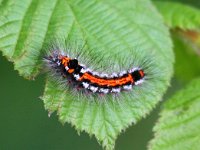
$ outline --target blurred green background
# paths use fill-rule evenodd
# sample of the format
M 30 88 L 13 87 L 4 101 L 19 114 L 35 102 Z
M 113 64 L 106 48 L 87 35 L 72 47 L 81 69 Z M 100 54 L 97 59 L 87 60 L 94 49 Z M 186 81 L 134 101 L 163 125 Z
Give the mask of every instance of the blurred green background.
M 0 116 L 1 120 L 0 125 L 0 150 L 73 150 L 102 150 L 101 146 L 99 145 L 94 137 L 90 138 L 88 134 L 84 133 L 78 135 L 74 128 L 67 124 L 63 125 L 59 122 L 55 112 L 49 119 L 48 112 L 44 110 L 43 103 L 39 98 L 43 93 L 45 81 L 45 76 L 40 76 L 34 81 L 29 81 L 24 79 L 18 75 L 17 71 L 14 71 L 13 64 L 7 61 L 5 57 L 0 54 L 0 96 L 1 94 L 0 103 Z M 128 128 L 124 133 L 120 134 L 116 143 L 116 150 L 145 150 L 147 144 L 149 140 L 153 137 L 152 128 L 158 117 L 158 113 L 159 105 L 152 113 L 142 120 L 136 125 Z

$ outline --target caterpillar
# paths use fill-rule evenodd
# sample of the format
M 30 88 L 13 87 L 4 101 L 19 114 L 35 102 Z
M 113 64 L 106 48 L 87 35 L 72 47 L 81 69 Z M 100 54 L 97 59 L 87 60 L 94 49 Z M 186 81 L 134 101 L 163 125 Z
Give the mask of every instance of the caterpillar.
M 132 86 L 138 85 L 144 82 L 145 74 L 144 70 L 143 69 L 138 67 L 134 67 L 127 71 L 122 71 L 118 73 L 110 73 L 112 74 L 101 73 L 95 72 L 85 66 L 85 65 L 81 64 L 77 58 L 73 58 L 63 53 L 58 50 L 56 50 L 44 57 L 44 60 L 54 69 L 61 74 L 62 77 L 67 79 L 67 81 L 73 85 L 76 85 L 76 87 L 82 88 L 92 93 L 108 94 L 113 93 L 119 93 L 123 91 L 129 91 L 134 87 Z

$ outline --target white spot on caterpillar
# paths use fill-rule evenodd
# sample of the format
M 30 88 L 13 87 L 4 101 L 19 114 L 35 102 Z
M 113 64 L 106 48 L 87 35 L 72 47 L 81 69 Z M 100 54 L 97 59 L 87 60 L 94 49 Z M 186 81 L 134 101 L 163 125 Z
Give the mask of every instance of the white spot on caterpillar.
M 111 92 L 115 93 L 119 93 L 120 92 L 120 88 L 112 88 Z
M 100 77 L 105 78 L 103 77 L 108 77 L 108 74 L 104 73 L 103 73 L 99 75 Z
M 91 74 L 92 70 L 88 68 L 87 67 L 86 72 L 90 72 Z
M 130 69 L 129 72 L 130 73 L 134 72 L 135 71 L 140 69 L 137 67 L 134 68 Z
M 90 86 L 89 88 L 94 94 L 98 89 L 98 87 Z
M 81 65 L 84 69 L 85 68 L 87 67 L 83 64 L 80 64 L 80 67 Z
M 113 78 L 114 77 L 118 77 L 117 73 L 112 73 L 110 77 Z
M 106 94 L 109 92 L 109 89 L 100 88 L 99 91 L 100 92 Z
M 65 69 L 67 72 L 69 70 L 68 66 L 66 66 Z
M 79 74 L 75 74 L 73 75 L 76 80 L 79 80 L 80 78 Z
M 143 83 L 144 81 L 145 80 L 142 79 L 138 80 L 136 83 L 135 81 L 135 85 L 139 85 Z
M 91 73 L 95 76 L 98 76 L 101 75 L 97 72 L 96 72 Z
M 119 73 L 119 75 L 120 77 L 128 73 L 125 71 L 123 71 Z
M 57 65 L 60 66 L 61 62 L 59 61 L 57 61 Z
M 89 84 L 85 82 L 82 83 L 83 87 L 87 89 L 89 86 Z
M 83 67 L 80 71 L 81 73 L 85 73 L 86 71 Z
M 132 89 L 132 85 L 125 85 L 124 84 L 123 89 L 127 90 L 131 90 Z

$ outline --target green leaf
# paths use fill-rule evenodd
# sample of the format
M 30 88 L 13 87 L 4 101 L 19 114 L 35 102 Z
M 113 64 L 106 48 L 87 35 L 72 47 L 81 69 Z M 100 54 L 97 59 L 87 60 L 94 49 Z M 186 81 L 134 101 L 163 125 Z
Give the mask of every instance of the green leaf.
M 120 0 L 51 0 L 2 0 L 0 7 L 0 13 L 4 15 L 0 19 L 0 48 L 5 56 L 10 60 L 14 62 L 15 69 L 19 71 L 20 75 L 29 78 L 35 77 L 39 73 L 41 66 L 41 50 L 52 37 L 63 37 L 66 39 L 81 39 L 86 45 L 91 55 L 85 54 L 85 58 L 90 58 L 95 61 L 91 64 L 94 69 L 98 66 L 104 66 L 102 69 L 113 71 L 113 68 L 107 69 L 104 67 L 110 67 L 108 60 L 114 64 L 126 69 L 130 68 L 133 61 L 136 66 L 142 66 L 142 63 L 146 63 L 146 71 L 149 76 L 141 86 L 137 86 L 130 92 L 122 92 L 115 102 L 112 96 L 105 96 L 106 102 L 99 102 L 101 99 L 93 97 L 89 101 L 86 96 L 78 94 L 73 94 L 66 87 L 66 90 L 61 88 L 50 78 L 47 79 L 44 96 L 42 98 L 44 101 L 45 107 L 50 113 L 57 111 L 59 119 L 62 123 L 68 122 L 79 131 L 84 131 L 95 136 L 105 149 L 113 149 L 117 136 L 129 126 L 148 114 L 158 102 L 168 87 L 172 73 L 174 58 L 172 50 L 172 44 L 170 39 L 168 30 L 163 24 L 161 17 L 149 0 L 135 0 L 131 1 L 127 0 L 122 1 Z M 102 61 L 94 59 L 97 55 Z
M 193 80 L 187 87 L 180 91 L 176 94 L 169 100 L 165 103 L 164 107 L 160 115 L 159 121 L 154 128 L 155 136 L 155 137 L 151 142 L 149 148 L 151 150 L 197 150 L 199 149 L 200 133 L 200 97 L 200 78 Z
M 184 82 L 188 82 L 197 77 L 200 75 L 200 58 L 195 50 L 194 51 L 195 47 L 192 41 L 190 41 L 185 37 L 183 35 L 180 31 L 180 33 L 176 32 L 173 32 L 172 37 L 173 37 L 174 45 L 174 49 L 176 61 L 175 66 L 175 75 L 176 79 L 181 81 Z
M 200 10 L 194 7 L 184 4 L 176 2 L 164 1 L 153 1 L 154 3 L 157 7 L 159 11 L 163 16 L 166 23 L 170 28 L 180 28 L 184 30 L 200 30 Z

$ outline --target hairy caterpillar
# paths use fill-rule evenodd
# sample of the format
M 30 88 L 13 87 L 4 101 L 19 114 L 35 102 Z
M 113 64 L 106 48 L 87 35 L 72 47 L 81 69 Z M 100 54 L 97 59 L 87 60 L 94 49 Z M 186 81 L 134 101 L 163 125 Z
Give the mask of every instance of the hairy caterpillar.
M 107 94 L 114 93 L 119 93 L 122 91 L 127 91 L 131 90 L 133 86 L 138 85 L 144 82 L 145 74 L 144 70 L 142 68 L 136 67 L 130 69 L 130 70 L 126 71 L 122 71 L 119 73 L 113 73 L 109 74 L 103 73 L 94 72 L 79 62 L 79 60 L 75 58 L 71 58 L 70 56 L 65 54 L 59 50 L 55 50 L 51 52 L 51 53 L 44 57 L 44 59 L 48 64 L 52 68 L 59 72 L 62 77 L 67 79 L 68 83 L 69 83 L 74 86 L 79 88 L 83 88 L 87 91 L 93 93 Z

